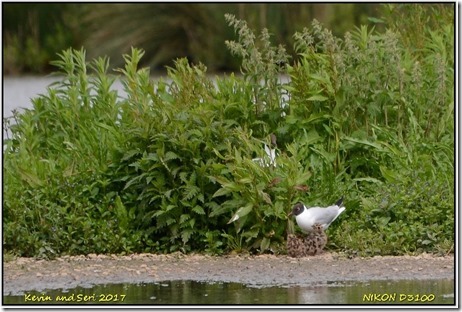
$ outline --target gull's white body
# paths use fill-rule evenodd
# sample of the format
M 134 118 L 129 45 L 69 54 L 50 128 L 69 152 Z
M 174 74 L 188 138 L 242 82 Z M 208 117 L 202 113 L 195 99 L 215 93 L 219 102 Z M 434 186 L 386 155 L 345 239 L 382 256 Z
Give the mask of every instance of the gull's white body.
M 273 166 L 276 167 L 276 136 L 273 134 L 271 134 L 271 147 L 274 147 L 272 148 L 268 147 L 268 145 L 264 144 L 264 148 L 266 155 L 266 156 L 262 158 L 256 158 L 252 159 L 253 161 L 258 163 L 260 166 L 265 167 Z
M 302 230 L 303 232 L 308 233 L 313 231 L 313 225 L 317 223 L 321 224 L 325 231 L 331 223 L 346 209 L 342 206 L 343 198 L 341 198 L 336 204 L 324 208 L 320 207 L 316 207 L 308 208 L 301 203 L 297 203 L 294 207 L 292 213 L 295 217 L 298 225 Z

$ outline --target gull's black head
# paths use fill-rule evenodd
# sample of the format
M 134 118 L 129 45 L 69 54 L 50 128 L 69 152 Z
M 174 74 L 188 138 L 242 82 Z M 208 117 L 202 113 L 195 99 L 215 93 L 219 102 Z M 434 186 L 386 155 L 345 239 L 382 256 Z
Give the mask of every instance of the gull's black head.
M 270 139 L 271 143 L 270 145 L 272 149 L 275 149 L 277 147 L 277 143 L 276 140 L 277 142 L 276 135 L 272 133 L 271 132 Z
M 342 196 L 335 204 L 335 205 L 340 207 L 342 205 L 344 197 Z
M 304 205 L 300 202 L 299 202 L 295 204 L 290 215 L 298 216 L 300 214 L 304 211 Z

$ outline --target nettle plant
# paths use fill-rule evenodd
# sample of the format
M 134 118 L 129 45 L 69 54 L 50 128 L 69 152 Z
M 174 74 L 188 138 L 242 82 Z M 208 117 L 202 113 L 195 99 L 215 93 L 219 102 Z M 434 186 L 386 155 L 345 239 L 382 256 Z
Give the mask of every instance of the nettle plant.
M 262 145 L 270 143 L 252 138 L 251 133 L 239 129 L 235 134 L 241 144 L 239 147 L 229 144 L 226 153 L 217 153 L 226 164 L 226 168 L 222 175 L 213 177 L 222 187 L 216 192 L 213 197 L 224 199 L 220 209 L 215 210 L 214 215 L 233 213 L 228 222 L 232 227 L 222 235 L 235 250 L 247 250 L 252 248 L 261 251 L 283 252 L 287 231 L 293 231 L 293 223 L 286 217 L 293 204 L 310 189 L 306 184 L 311 173 L 303 166 L 295 144 L 287 146 L 285 152 L 277 149 L 274 163 L 265 153 Z M 253 158 L 256 155 L 260 157 Z
M 132 212 L 133 223 L 143 230 L 145 243 L 160 251 L 180 251 L 203 250 L 218 252 L 235 248 L 232 240 L 239 240 L 241 236 L 247 238 L 240 247 L 246 250 L 256 250 L 263 252 L 270 250 L 279 250 L 285 236 L 286 222 L 291 201 L 295 198 L 296 187 L 306 190 L 305 182 L 309 173 L 299 170 L 300 160 L 281 156 L 280 164 L 287 163 L 277 176 L 272 177 L 252 160 L 254 156 L 264 151 L 262 139 L 255 139 L 254 132 L 268 136 L 271 128 L 268 111 L 273 110 L 282 116 L 283 106 L 265 107 L 265 111 L 255 109 L 255 89 L 260 86 L 232 76 L 225 80 L 218 80 L 216 86 L 205 75 L 205 66 L 190 66 L 185 59 L 176 61 L 176 67 L 168 69 L 169 84 L 162 82 L 155 84 L 148 81 L 148 72 L 134 70 L 140 58 L 127 57 L 127 65 L 121 72 L 128 77 L 126 84 L 126 93 L 138 95 L 130 98 L 121 107 L 125 110 L 120 126 L 126 138 L 110 169 L 110 179 L 123 187 L 122 203 Z M 234 234 L 228 231 L 236 226 L 227 222 L 234 213 L 241 217 Z M 235 194 L 231 196 L 227 181 L 236 180 L 242 190 L 232 187 Z M 266 192 L 267 187 L 271 188 L 271 193 Z M 272 76 L 277 77 L 277 72 L 272 72 Z

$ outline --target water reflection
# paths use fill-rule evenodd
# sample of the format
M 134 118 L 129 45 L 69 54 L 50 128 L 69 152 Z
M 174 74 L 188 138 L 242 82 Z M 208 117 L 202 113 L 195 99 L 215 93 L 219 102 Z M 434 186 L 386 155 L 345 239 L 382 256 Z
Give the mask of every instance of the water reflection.
M 325 286 L 307 287 L 264 287 L 248 286 L 236 283 L 210 283 L 191 281 L 168 281 L 159 283 L 143 284 L 118 284 L 98 285 L 91 288 L 78 288 L 66 290 L 53 290 L 42 292 L 27 292 L 19 296 L 4 296 L 3 303 L 8 304 L 122 304 L 164 305 L 175 304 L 201 305 L 214 304 L 321 304 L 331 305 L 340 304 L 454 304 L 454 280 L 413 281 L 379 281 L 360 283 L 329 284 Z M 49 300 L 40 302 L 40 298 Z

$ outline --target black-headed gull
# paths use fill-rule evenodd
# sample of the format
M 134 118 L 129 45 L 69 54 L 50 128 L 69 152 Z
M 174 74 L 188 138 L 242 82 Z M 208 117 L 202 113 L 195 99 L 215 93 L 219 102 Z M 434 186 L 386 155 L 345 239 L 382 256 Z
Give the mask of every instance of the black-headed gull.
M 346 209 L 343 205 L 343 196 L 333 205 L 325 208 L 319 207 L 315 207 L 307 208 L 303 203 L 299 202 L 293 207 L 292 211 L 289 215 L 294 215 L 296 219 L 297 225 L 301 228 L 303 232 L 308 233 L 313 232 L 313 225 L 319 223 L 325 231 L 331 223 Z
M 266 156 L 262 158 L 256 158 L 252 159 L 253 161 L 258 163 L 260 166 L 265 167 L 273 166 L 276 167 L 276 149 L 277 145 L 276 140 L 276 136 L 273 134 L 271 134 L 270 137 L 271 144 L 269 148 L 265 143 L 264 147 L 264 151 L 265 149 Z

